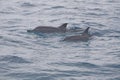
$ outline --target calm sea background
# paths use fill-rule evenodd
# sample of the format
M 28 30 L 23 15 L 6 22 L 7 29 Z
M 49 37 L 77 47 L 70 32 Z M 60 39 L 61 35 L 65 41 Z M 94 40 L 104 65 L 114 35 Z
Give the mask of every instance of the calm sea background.
M 0 80 L 120 80 L 120 0 L 0 0 Z M 93 35 L 91 40 L 87 42 L 65 42 L 61 41 L 67 36 L 78 34 L 82 32 L 76 32 L 57 34 L 45 34 L 41 33 L 41 34 L 28 33 L 27 30 L 32 29 L 40 25 L 50 26 L 54 26 L 56 27 L 66 22 L 69 23 L 67 27 L 68 29 L 76 27 L 84 29 L 91 26 L 90 33 Z

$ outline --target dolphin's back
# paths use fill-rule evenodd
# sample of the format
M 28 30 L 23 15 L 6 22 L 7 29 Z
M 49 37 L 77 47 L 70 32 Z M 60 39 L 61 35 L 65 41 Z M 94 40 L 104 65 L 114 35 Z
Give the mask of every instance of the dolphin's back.
M 53 27 L 49 26 L 51 27 L 45 26 L 41 26 L 37 27 L 31 31 L 35 32 L 39 32 L 48 33 L 56 32 L 60 32 L 61 31 L 57 28 Z
M 79 39 L 79 37 L 77 36 L 68 36 L 70 37 L 66 37 L 63 41 L 75 41 Z
M 79 35 L 77 36 L 73 36 L 67 37 L 62 41 L 88 41 L 89 39 L 89 37 L 84 36 L 80 35 L 82 36 Z
M 82 34 L 83 35 L 70 36 L 65 38 L 63 41 L 88 41 L 90 37 L 90 34 L 88 33 L 89 27 L 86 29 L 85 30 Z
M 58 27 L 46 26 L 39 26 L 32 30 L 27 30 L 27 32 L 38 32 L 47 33 L 60 32 L 66 32 L 66 28 L 68 23 L 66 23 L 62 24 L 62 25 Z

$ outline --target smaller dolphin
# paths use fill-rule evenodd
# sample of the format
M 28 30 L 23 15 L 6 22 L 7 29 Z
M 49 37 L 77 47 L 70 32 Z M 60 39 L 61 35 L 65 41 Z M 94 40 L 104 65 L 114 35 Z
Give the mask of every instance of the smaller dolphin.
M 57 27 L 47 26 L 39 26 L 32 30 L 27 30 L 27 32 L 37 32 L 48 33 L 52 33 L 57 32 L 55 33 L 62 32 L 66 32 L 66 28 L 68 23 L 65 23 L 60 26 L 56 28 Z
M 86 29 L 85 30 L 81 35 L 71 36 L 67 37 L 62 41 L 88 41 L 91 36 L 88 31 L 90 27 L 89 27 Z

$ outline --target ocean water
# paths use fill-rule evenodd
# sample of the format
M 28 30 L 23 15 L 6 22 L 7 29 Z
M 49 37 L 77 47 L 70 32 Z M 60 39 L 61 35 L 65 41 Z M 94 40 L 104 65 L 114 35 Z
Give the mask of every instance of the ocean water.
M 0 0 L 0 80 L 120 80 L 120 0 Z M 51 26 L 56 27 L 66 22 L 69 23 L 67 27 L 68 29 L 76 27 L 84 29 L 90 26 L 90 33 L 93 35 L 91 40 L 87 42 L 63 42 L 62 40 L 67 36 L 80 34 L 82 32 L 75 32 L 56 34 L 58 33 L 52 34 L 47 34 L 39 33 L 41 34 L 28 33 L 27 30 L 32 29 L 40 25 Z

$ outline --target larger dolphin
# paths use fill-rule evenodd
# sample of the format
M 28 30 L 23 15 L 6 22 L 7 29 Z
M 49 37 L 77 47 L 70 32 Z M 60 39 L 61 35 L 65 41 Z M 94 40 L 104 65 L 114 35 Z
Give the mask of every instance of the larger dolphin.
M 89 27 L 86 29 L 85 30 L 81 35 L 70 36 L 65 38 L 63 41 L 88 41 L 91 36 L 88 31 L 89 31 L 89 28 L 91 27 Z
M 56 33 L 61 32 L 66 32 L 66 28 L 68 23 L 65 23 L 63 24 L 58 27 L 46 26 L 39 26 L 32 30 L 26 30 L 29 32 L 38 32 L 47 33 L 51 33 L 58 32 Z

